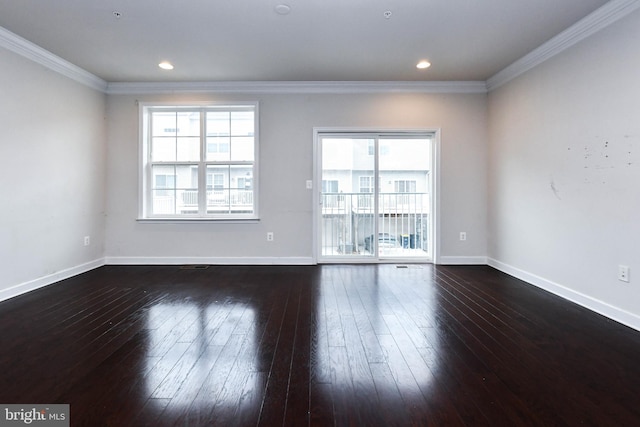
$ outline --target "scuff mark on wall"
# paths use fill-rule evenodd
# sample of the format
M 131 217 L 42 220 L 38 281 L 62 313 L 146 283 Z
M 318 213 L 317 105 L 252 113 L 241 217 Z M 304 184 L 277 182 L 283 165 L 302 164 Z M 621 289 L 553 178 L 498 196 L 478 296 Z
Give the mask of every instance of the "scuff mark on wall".
M 550 187 L 555 196 L 556 197 L 560 200 L 562 200 L 559 194 L 559 190 L 556 187 L 553 177 L 552 177 L 550 181 Z

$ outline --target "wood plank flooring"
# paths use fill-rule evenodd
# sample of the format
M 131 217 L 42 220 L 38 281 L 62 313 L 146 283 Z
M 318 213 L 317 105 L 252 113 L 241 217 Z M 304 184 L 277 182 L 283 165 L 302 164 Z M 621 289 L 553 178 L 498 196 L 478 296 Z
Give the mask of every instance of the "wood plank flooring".
M 211 266 L 206 269 L 186 269 L 175 266 L 106 266 L 62 282 L 0 303 L 0 403 L 70 403 L 72 426 L 494 426 L 640 426 L 640 333 L 485 266 L 379 265 L 326 265 L 322 266 Z

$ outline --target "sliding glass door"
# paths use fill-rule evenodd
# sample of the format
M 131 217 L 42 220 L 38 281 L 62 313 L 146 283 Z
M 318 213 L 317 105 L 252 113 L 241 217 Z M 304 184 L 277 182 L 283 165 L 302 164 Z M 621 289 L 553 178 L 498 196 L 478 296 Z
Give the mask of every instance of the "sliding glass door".
M 431 218 L 432 204 L 432 162 L 433 134 L 353 134 L 319 133 L 317 137 L 317 157 L 321 186 L 316 214 L 318 220 L 317 235 L 319 262 L 341 261 L 419 260 L 430 261 L 432 254 Z

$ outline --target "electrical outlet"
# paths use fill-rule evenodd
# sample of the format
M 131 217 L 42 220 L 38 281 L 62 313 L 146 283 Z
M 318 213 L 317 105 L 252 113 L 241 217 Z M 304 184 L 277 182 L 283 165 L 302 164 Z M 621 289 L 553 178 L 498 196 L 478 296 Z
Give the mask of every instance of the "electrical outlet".
M 628 266 L 623 265 L 619 265 L 618 268 L 618 280 L 625 282 L 630 282 L 630 278 L 629 273 L 630 275 L 630 270 Z
M 460 236 L 459 237 L 460 241 L 466 241 L 467 237 L 467 236 L 466 232 L 460 232 Z
M 84 239 L 84 246 L 89 246 L 90 244 L 90 236 L 85 236 Z
M 313 189 L 313 181 L 311 180 L 307 180 L 306 183 L 306 189 Z
M 274 233 L 272 232 L 267 232 L 267 241 L 273 241 L 274 239 Z

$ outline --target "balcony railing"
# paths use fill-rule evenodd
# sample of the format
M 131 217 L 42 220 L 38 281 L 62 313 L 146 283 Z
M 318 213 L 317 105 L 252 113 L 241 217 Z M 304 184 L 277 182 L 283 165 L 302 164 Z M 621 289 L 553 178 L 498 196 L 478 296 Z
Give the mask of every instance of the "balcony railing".
M 424 257 L 428 253 L 430 198 L 428 193 L 381 193 L 377 195 L 370 193 L 325 193 L 321 195 L 322 211 L 322 256 L 341 255 L 371 256 L 375 254 L 374 249 L 378 246 L 378 255 L 390 257 Z M 377 229 L 379 239 L 374 238 Z M 376 211 L 376 200 L 378 216 L 374 215 Z
M 364 213 L 373 213 L 375 208 L 374 203 L 374 194 L 370 193 L 323 193 L 321 202 L 323 207 L 323 214 L 337 214 L 349 212 Z M 380 193 L 378 196 L 378 210 L 380 214 L 390 214 L 425 213 L 429 212 L 429 193 Z
M 224 190 L 208 190 L 206 194 L 207 213 L 226 212 L 251 212 L 253 209 L 253 190 L 229 189 Z M 186 214 L 198 212 L 198 199 L 199 195 L 197 190 L 177 190 L 174 192 L 170 190 L 160 190 L 163 192 L 155 195 L 153 201 L 153 214 Z

